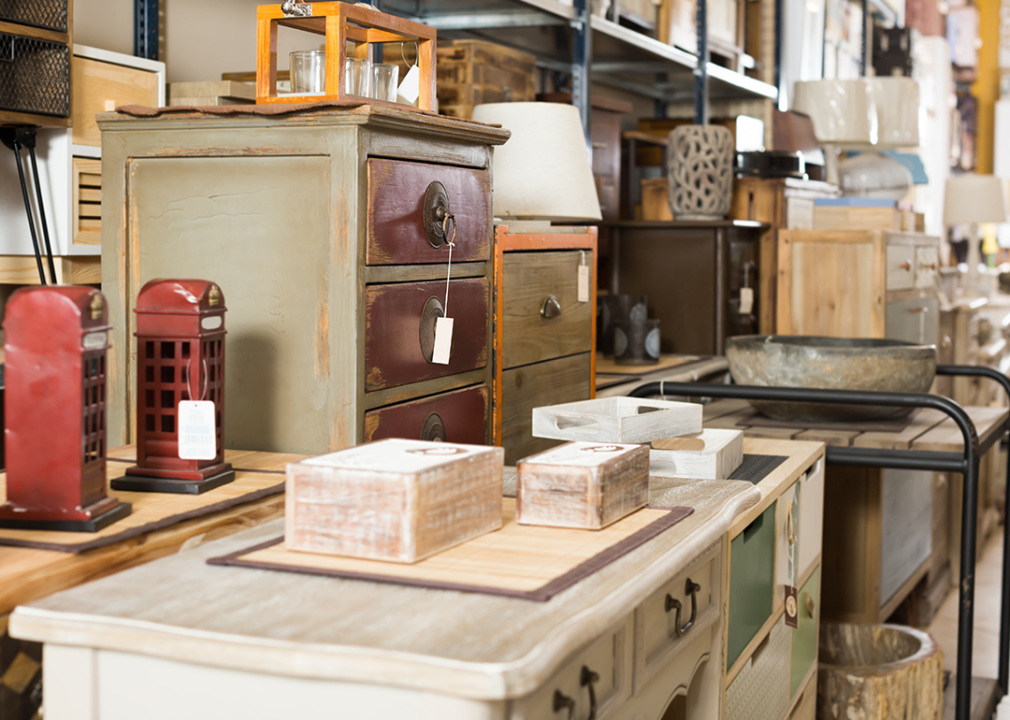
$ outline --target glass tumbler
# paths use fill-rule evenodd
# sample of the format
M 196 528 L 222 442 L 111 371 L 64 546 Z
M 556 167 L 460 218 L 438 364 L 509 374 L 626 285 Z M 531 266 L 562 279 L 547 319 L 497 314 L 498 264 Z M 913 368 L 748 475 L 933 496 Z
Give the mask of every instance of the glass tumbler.
M 395 103 L 397 99 L 398 75 L 399 67 L 392 64 L 377 63 L 373 65 L 373 78 L 372 97 L 377 100 Z
M 322 93 L 325 89 L 325 52 L 318 50 L 290 52 L 290 61 L 291 93 Z
M 371 97 L 372 75 L 372 64 L 370 60 L 348 57 L 345 62 L 345 94 L 366 98 Z

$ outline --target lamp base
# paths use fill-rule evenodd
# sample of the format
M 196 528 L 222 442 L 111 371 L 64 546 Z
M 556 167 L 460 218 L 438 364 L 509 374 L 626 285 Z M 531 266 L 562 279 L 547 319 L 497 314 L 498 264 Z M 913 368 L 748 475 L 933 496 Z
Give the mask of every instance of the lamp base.
M 113 508 L 88 520 L 21 520 L 0 518 L 0 528 L 24 530 L 40 530 L 74 532 L 97 532 L 110 525 L 130 515 L 132 511 L 132 503 L 120 502 Z
M 234 469 L 230 469 L 203 480 L 195 480 L 172 478 L 158 478 L 132 475 L 128 474 L 112 480 L 110 484 L 112 489 L 125 491 L 198 495 L 234 481 L 236 476 Z

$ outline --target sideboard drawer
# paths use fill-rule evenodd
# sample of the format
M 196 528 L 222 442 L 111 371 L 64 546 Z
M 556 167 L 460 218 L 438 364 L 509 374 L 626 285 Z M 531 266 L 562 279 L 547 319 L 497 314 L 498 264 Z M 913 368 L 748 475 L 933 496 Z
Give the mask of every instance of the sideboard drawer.
M 727 689 L 725 703 L 725 720 L 768 720 L 772 718 L 781 718 L 789 706 L 790 656 L 790 635 L 793 631 L 786 626 L 784 614 L 773 627 L 769 634 L 753 654 Z
M 891 244 L 886 247 L 886 290 L 898 290 L 911 289 L 914 284 L 915 249 L 913 245 Z
M 102 145 L 100 132 L 97 125 L 96 114 L 107 112 L 121 105 L 140 105 L 152 107 L 158 107 L 160 78 L 157 73 L 76 56 L 72 64 L 72 106 L 73 128 L 72 135 L 74 144 L 98 147 Z
M 366 259 L 368 265 L 443 263 L 448 262 L 448 248 L 444 245 L 433 247 L 425 231 L 424 212 L 429 186 L 436 182 L 442 185 L 456 226 L 452 262 L 484 261 L 490 258 L 492 224 L 491 175 L 487 170 L 370 157 L 368 161 L 368 212 Z M 453 234 L 452 221 L 445 226 L 450 240 Z
M 431 440 L 442 440 L 447 442 L 479 445 L 487 443 L 486 431 L 489 406 L 489 391 L 485 384 L 366 412 L 364 418 L 364 442 L 389 438 L 401 438 Z
M 593 308 L 590 302 L 578 302 L 578 273 L 584 257 L 587 265 L 592 268 L 592 253 L 575 250 L 546 252 L 509 252 L 504 255 L 502 292 L 504 299 L 502 310 L 502 329 L 503 369 L 593 350 Z
M 791 661 L 790 698 L 798 692 L 817 658 L 818 648 L 818 621 L 820 605 L 819 586 L 819 567 L 798 592 L 798 626 L 792 634 Z
M 773 609 L 775 581 L 774 576 L 776 520 L 776 505 L 772 504 L 769 508 L 751 523 L 747 528 L 730 542 L 730 567 L 728 609 L 727 650 L 726 668 L 731 667 L 771 615 Z
M 430 362 L 434 338 L 435 318 L 441 315 L 446 292 L 446 283 L 442 281 L 377 285 L 368 286 L 365 295 L 365 316 L 366 330 L 365 349 L 366 391 L 373 391 L 463 372 L 487 366 L 488 356 L 489 284 L 487 278 L 472 278 L 452 281 L 449 291 L 449 316 L 455 319 L 450 362 L 445 365 Z
M 609 631 L 581 651 L 576 652 L 553 677 L 529 696 L 515 700 L 509 720 L 555 720 L 571 717 L 575 720 L 584 720 L 590 716 L 600 720 L 612 716 L 630 694 L 631 665 L 630 650 L 632 632 L 630 616 L 615 630 Z M 574 709 L 570 715 L 565 703 L 574 701 Z M 595 700 L 595 715 L 592 707 Z
M 935 246 L 916 246 L 915 251 L 915 288 L 924 289 L 931 289 L 937 285 L 939 278 L 938 274 L 939 264 L 939 248 Z
M 643 680 L 648 679 L 658 667 L 668 662 L 668 658 L 679 651 L 717 618 L 720 611 L 719 590 L 722 575 L 721 544 L 717 543 L 707 551 L 701 554 L 692 565 L 653 594 L 636 609 L 636 653 L 642 655 L 637 666 L 643 670 Z M 636 689 L 640 682 L 636 673 Z

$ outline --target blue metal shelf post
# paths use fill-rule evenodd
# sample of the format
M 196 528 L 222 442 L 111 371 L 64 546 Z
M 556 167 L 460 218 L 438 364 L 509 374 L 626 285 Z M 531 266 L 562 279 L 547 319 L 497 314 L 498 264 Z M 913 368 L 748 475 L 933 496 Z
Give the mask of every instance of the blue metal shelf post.
M 157 60 L 159 55 L 159 0 L 134 0 L 135 17 L 134 38 L 134 55 L 143 58 Z

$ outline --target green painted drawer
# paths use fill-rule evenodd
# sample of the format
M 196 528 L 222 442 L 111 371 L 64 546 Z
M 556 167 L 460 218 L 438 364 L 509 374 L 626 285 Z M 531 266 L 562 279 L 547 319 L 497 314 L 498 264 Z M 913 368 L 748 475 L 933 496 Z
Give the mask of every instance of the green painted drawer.
M 820 605 L 819 590 L 819 566 L 798 593 L 798 627 L 794 630 L 792 639 L 791 664 L 790 698 L 794 697 L 817 657 L 818 641 L 818 622 Z M 812 604 L 807 604 L 809 598 Z
M 764 513 L 757 518 L 731 542 L 728 611 L 727 668 L 730 668 L 771 615 L 774 601 L 774 578 L 776 505 L 772 504 Z

